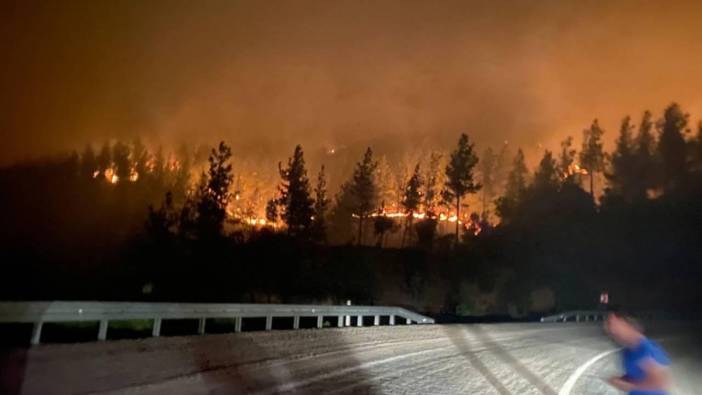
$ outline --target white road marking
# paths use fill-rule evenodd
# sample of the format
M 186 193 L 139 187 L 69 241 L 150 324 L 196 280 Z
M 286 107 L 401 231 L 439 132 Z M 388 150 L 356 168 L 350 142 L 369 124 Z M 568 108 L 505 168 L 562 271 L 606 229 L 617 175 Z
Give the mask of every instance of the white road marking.
M 608 350 L 596 355 L 578 368 L 571 375 L 567 380 L 559 391 L 558 395 L 570 395 L 571 391 L 579 378 L 589 367 L 601 359 L 607 356 L 621 350 L 619 349 L 611 349 L 613 350 Z

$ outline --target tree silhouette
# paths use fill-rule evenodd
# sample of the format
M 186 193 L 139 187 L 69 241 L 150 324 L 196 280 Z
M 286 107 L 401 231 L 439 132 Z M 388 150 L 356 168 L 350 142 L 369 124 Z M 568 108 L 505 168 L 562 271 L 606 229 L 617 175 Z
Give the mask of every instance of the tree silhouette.
M 287 226 L 287 231 L 290 236 L 296 236 L 309 237 L 313 213 L 313 201 L 310 195 L 310 187 L 305 166 L 304 155 L 301 146 L 297 145 L 291 158 L 289 158 L 287 168 L 283 169 L 279 162 L 279 171 L 282 181 L 279 187 L 280 198 L 279 203 L 283 208 L 282 217 Z
M 374 173 L 377 167 L 377 163 L 373 159 L 373 154 L 370 146 L 366 151 L 362 160 L 356 164 L 350 188 L 355 200 L 355 213 L 358 217 L 358 235 L 357 244 L 361 245 L 363 241 L 364 220 L 375 210 L 377 199 L 377 189 L 374 180 Z
M 270 223 L 275 224 L 278 220 L 279 216 L 278 211 L 278 198 L 268 199 L 265 210 L 266 220 Z
M 335 194 L 333 208 L 330 210 L 328 235 L 329 239 L 333 242 L 346 244 L 351 242 L 353 238 L 354 215 L 357 206 L 356 199 L 352 190 L 352 180 L 348 180 L 341 185 L 338 192 Z
M 178 217 L 174 205 L 172 194 L 169 190 L 166 195 L 159 209 L 154 209 L 153 205 L 149 205 L 147 219 L 145 226 L 145 231 L 150 240 L 156 244 L 167 242 L 177 233 Z
M 663 186 L 667 193 L 681 186 L 684 182 L 686 178 L 688 169 L 687 164 L 687 149 L 684 135 L 688 122 L 688 114 L 682 112 L 680 107 L 677 103 L 673 103 L 664 110 L 663 118 L 657 125 L 660 133 L 658 149 L 662 163 L 662 168 L 664 180 Z
M 202 174 L 200 183 L 198 189 L 196 208 L 197 215 L 196 220 L 196 228 L 197 234 L 200 239 L 205 239 L 216 238 L 221 236 L 226 215 L 226 209 L 231 197 L 229 189 L 233 179 L 232 170 L 232 166 L 230 162 L 231 155 L 231 149 L 222 140 L 217 148 L 212 150 L 208 159 L 209 165 L 207 174 Z
M 461 199 L 467 194 L 474 194 L 482 187 L 474 181 L 473 171 L 478 162 L 478 158 L 474 152 L 474 144 L 470 142 L 467 134 L 462 134 L 459 139 L 457 147 L 451 154 L 450 161 L 445 170 L 447 178 L 442 195 L 445 201 L 455 203 L 456 215 L 457 218 L 455 226 L 455 244 L 459 243 L 460 215 Z
M 326 220 L 329 203 L 329 199 L 327 197 L 326 183 L 325 166 L 322 165 L 317 178 L 317 183 L 314 190 L 315 194 L 314 205 L 313 209 L 314 215 L 314 219 L 312 225 L 312 235 L 313 239 L 322 242 L 326 242 L 327 238 L 326 232 L 327 230 L 327 225 Z
M 652 132 L 653 126 L 651 111 L 644 111 L 637 135 L 634 141 L 635 160 L 634 180 L 636 180 L 633 193 L 637 198 L 641 199 L 646 197 L 648 191 L 656 188 L 659 183 L 659 174 L 657 162 L 656 143 L 656 139 Z
M 565 182 L 574 182 L 575 176 L 571 168 L 575 165 L 576 150 L 572 148 L 573 144 L 573 140 L 572 136 L 568 136 L 566 139 L 561 142 L 561 150 L 558 161 L 558 170 L 560 174 L 560 178 Z
M 533 187 L 536 189 L 554 191 L 558 189 L 559 179 L 557 166 L 552 154 L 549 150 L 546 150 L 534 175 Z
M 504 195 L 498 199 L 496 203 L 498 215 L 504 220 L 509 220 L 513 216 L 516 206 L 524 197 L 527 187 L 527 178 L 529 173 L 525 161 L 523 151 L 519 149 L 513 161 L 512 169 L 508 176 Z
M 609 182 L 610 186 L 609 193 L 620 196 L 629 202 L 637 198 L 637 188 L 636 184 L 641 181 L 637 180 L 636 167 L 636 152 L 634 144 L 634 138 L 632 132 L 634 128 L 630 121 L 630 117 L 626 116 L 622 121 L 615 149 L 611 156 L 611 173 L 605 174 Z
M 393 170 L 388 161 L 387 157 L 384 155 L 378 159 L 376 170 L 374 173 L 374 180 L 377 190 L 377 200 L 392 205 L 395 199 L 398 188 Z M 399 207 L 396 206 L 392 208 L 398 211 Z
M 594 179 L 595 173 L 602 172 L 604 169 L 605 155 L 603 149 L 602 136 L 605 132 L 600 127 L 597 119 L 595 119 L 589 129 L 584 129 L 582 147 L 580 154 L 580 158 L 581 166 L 587 170 L 590 182 L 590 192 L 592 200 L 595 201 L 594 190 Z
M 442 157 L 440 153 L 436 152 L 431 152 L 429 160 L 429 165 L 425 176 L 424 191 L 424 200 L 423 205 L 428 216 L 436 215 L 436 208 L 439 204 L 440 198 L 439 182 L 440 172 L 440 162 Z
M 410 238 L 414 220 L 414 215 L 418 210 L 422 200 L 421 187 L 422 189 L 422 183 L 419 164 L 417 164 L 412 175 L 408 181 L 405 190 L 402 202 L 406 215 L 407 215 L 405 229 L 402 239 L 401 245 L 403 247 L 408 234 Z

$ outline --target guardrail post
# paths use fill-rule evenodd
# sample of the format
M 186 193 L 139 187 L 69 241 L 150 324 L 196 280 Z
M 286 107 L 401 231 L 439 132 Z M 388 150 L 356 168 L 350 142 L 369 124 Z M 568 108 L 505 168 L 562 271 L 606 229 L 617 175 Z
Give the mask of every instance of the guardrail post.
M 343 327 L 344 325 L 344 316 L 338 316 L 337 319 L 337 326 L 339 327 Z
M 108 327 L 108 320 L 102 320 L 99 322 L 98 339 L 99 341 L 103 341 L 106 340 Z
M 299 329 L 300 316 L 294 316 L 293 319 L 293 329 Z
M 236 317 L 234 318 L 235 322 L 235 332 L 241 332 L 242 330 L 242 323 L 243 317 Z
M 390 315 L 389 318 L 389 325 L 395 325 L 395 317 L 394 315 Z
M 154 337 L 159 337 L 160 335 L 162 319 L 160 318 L 155 318 L 153 322 L 152 335 Z
M 411 324 L 411 320 L 410 318 L 406 318 L 406 324 L 409 325 Z
M 374 324 L 372 325 L 377 326 L 380 324 L 380 319 L 379 315 L 375 315 L 374 318 Z
M 358 327 L 362 327 L 363 325 L 363 316 L 359 315 L 358 317 L 357 315 L 357 325 Z
M 347 316 L 349 315 L 345 316 L 345 326 L 351 326 L 351 316 Z
M 323 328 L 323 316 L 319 315 L 321 316 L 317 316 L 317 328 L 319 329 Z
M 266 319 L 266 323 L 265 330 L 268 331 L 272 330 L 272 323 L 273 317 L 271 316 L 267 316 Z
M 198 322 L 198 333 L 199 335 L 203 335 L 205 334 L 206 326 L 206 319 L 204 318 L 200 318 Z
M 39 322 L 34 323 L 32 331 L 31 344 L 34 345 L 38 345 L 40 342 L 41 335 L 43 324 L 41 321 Z

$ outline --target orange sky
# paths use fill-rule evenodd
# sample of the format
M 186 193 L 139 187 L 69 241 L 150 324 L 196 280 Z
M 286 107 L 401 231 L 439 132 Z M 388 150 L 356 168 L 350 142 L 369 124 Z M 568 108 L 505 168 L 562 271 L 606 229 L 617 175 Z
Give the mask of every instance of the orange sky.
M 452 146 L 460 132 L 467 132 L 480 144 L 498 144 L 505 139 L 536 154 L 538 143 L 554 148 L 567 133 L 579 140 L 581 131 L 597 116 L 612 139 L 624 114 L 638 118 L 645 108 L 659 115 L 664 107 L 675 99 L 697 120 L 702 113 L 702 2 L 650 1 L 645 2 L 589 1 L 478 2 L 460 1 L 167 1 L 101 1 L 21 2 L 0 4 L 0 119 L 0 164 L 115 138 L 143 137 L 146 141 L 170 144 L 210 142 L 223 138 L 234 144 L 235 152 L 257 152 L 278 159 L 299 142 L 310 151 L 333 145 L 358 146 L 372 144 L 381 150 L 403 150 L 406 146 Z

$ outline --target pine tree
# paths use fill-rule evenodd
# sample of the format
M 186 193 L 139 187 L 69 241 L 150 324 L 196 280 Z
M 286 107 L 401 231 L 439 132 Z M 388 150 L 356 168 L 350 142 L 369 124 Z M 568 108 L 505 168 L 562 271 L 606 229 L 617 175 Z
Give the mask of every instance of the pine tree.
M 314 192 L 315 192 L 314 209 L 314 216 L 312 232 L 313 239 L 322 242 L 326 242 L 327 238 L 326 232 L 327 230 L 327 225 L 326 220 L 329 203 L 329 199 L 327 197 L 326 184 L 325 167 L 322 166 L 317 178 L 317 183 Z
M 304 155 L 301 146 L 297 145 L 291 158 L 289 158 L 286 170 L 279 163 L 279 171 L 282 181 L 279 188 L 280 198 L 279 203 L 283 208 L 282 217 L 287 226 L 288 234 L 292 236 L 301 236 L 306 237 L 310 235 L 310 231 L 313 213 L 313 201 L 310 195 L 310 187 L 305 166 Z
M 573 144 L 573 140 L 572 136 L 568 136 L 565 140 L 561 142 L 561 152 L 559 156 L 558 163 L 558 170 L 560 174 L 560 178 L 565 182 L 574 182 L 575 174 L 571 171 L 575 163 L 576 151 L 572 146 Z
M 529 173 L 525 161 L 523 151 L 519 149 L 513 161 L 512 169 L 508 176 L 504 195 L 498 199 L 496 203 L 498 215 L 502 218 L 503 222 L 512 218 L 518 205 L 523 199 L 527 189 L 527 178 Z
M 417 164 L 412 175 L 408 181 L 405 190 L 404 196 L 402 201 L 402 205 L 407 216 L 406 221 L 405 231 L 402 238 L 401 246 L 404 246 L 408 233 L 411 239 L 411 232 L 413 225 L 414 215 L 418 210 L 422 200 L 421 190 L 422 184 L 420 169 L 420 165 Z
M 558 187 L 559 179 L 556 161 L 553 157 L 552 153 L 548 150 L 546 150 L 540 162 L 537 170 L 534 175 L 533 188 L 540 191 L 555 191 Z
M 593 201 L 595 201 L 594 188 L 594 179 L 595 173 L 602 172 L 604 169 L 605 155 L 603 150 L 602 135 L 604 134 L 604 130 L 600 127 L 597 119 L 595 119 L 590 127 L 590 128 L 584 130 L 582 148 L 580 154 L 580 158 L 581 166 L 586 169 L 589 175 L 590 185 L 590 194 Z
M 455 203 L 456 215 L 457 218 L 455 228 L 455 241 L 457 245 L 459 240 L 461 199 L 467 194 L 473 194 L 480 190 L 481 186 L 474 181 L 474 168 L 478 163 L 478 158 L 474 152 L 474 144 L 470 142 L 467 134 L 462 134 L 459 139 L 457 147 L 451 154 L 450 161 L 446 168 L 445 172 L 447 177 L 442 194 L 444 201 Z
M 391 205 L 394 201 L 397 189 L 396 180 L 395 175 L 385 155 L 384 155 L 379 158 L 375 173 L 374 174 L 374 182 L 377 188 L 377 200 Z M 400 207 L 393 207 L 397 210 Z
M 424 200 L 423 205 L 428 216 L 432 216 L 436 215 L 436 211 L 440 201 L 440 189 L 439 191 L 441 173 L 440 172 L 440 163 L 442 156 L 439 152 L 432 152 L 430 155 L 428 169 L 424 177 L 425 181 L 424 186 Z
M 224 222 L 226 218 L 226 209 L 229 203 L 231 196 L 229 189 L 233 179 L 232 170 L 232 166 L 230 162 L 231 156 L 231 149 L 224 142 L 220 142 L 217 148 L 212 150 L 208 159 L 209 167 L 207 174 L 203 173 L 201 179 L 198 189 L 196 205 L 196 230 L 197 234 L 200 239 L 206 239 L 215 238 L 221 236 Z
M 350 187 L 355 203 L 355 213 L 358 217 L 358 237 L 357 244 L 362 244 L 363 240 L 363 232 L 365 219 L 375 210 L 377 202 L 377 188 L 374 182 L 374 173 L 377 167 L 377 163 L 373 159 L 372 149 L 368 148 L 365 153 L 362 161 L 357 163 L 354 172 Z
M 652 115 L 650 111 L 645 111 L 640 124 L 638 133 L 634 141 L 635 161 L 634 179 L 637 180 L 635 185 L 633 195 L 638 198 L 645 198 L 648 191 L 657 187 L 658 183 L 658 172 L 656 148 L 656 139 L 652 132 L 653 128 Z
M 152 205 L 148 205 L 148 212 L 147 221 L 145 225 L 145 230 L 148 237 L 156 244 L 166 242 L 174 236 L 177 230 L 178 218 L 175 209 L 171 192 L 170 191 L 166 193 L 165 198 L 159 209 L 155 209 Z
M 616 143 L 616 147 L 610 159 L 611 165 L 611 174 L 606 174 L 607 179 L 609 180 L 611 193 L 622 197 L 629 202 L 636 198 L 636 183 L 639 182 L 636 178 L 636 161 L 634 140 L 632 132 L 634 128 L 628 116 L 623 119 Z
M 350 243 L 353 239 L 354 215 L 358 205 L 352 189 L 352 179 L 342 183 L 334 198 L 334 203 L 330 211 L 329 220 L 329 228 L 328 235 L 330 240 L 337 243 Z
M 684 134 L 688 123 L 688 114 L 682 112 L 680 107 L 677 103 L 673 103 L 665 109 L 663 119 L 659 122 L 658 126 L 660 133 L 658 149 L 662 163 L 662 167 L 664 180 L 663 185 L 666 192 L 673 190 L 681 186 L 686 178 L 688 170 L 687 163 L 687 148 Z

